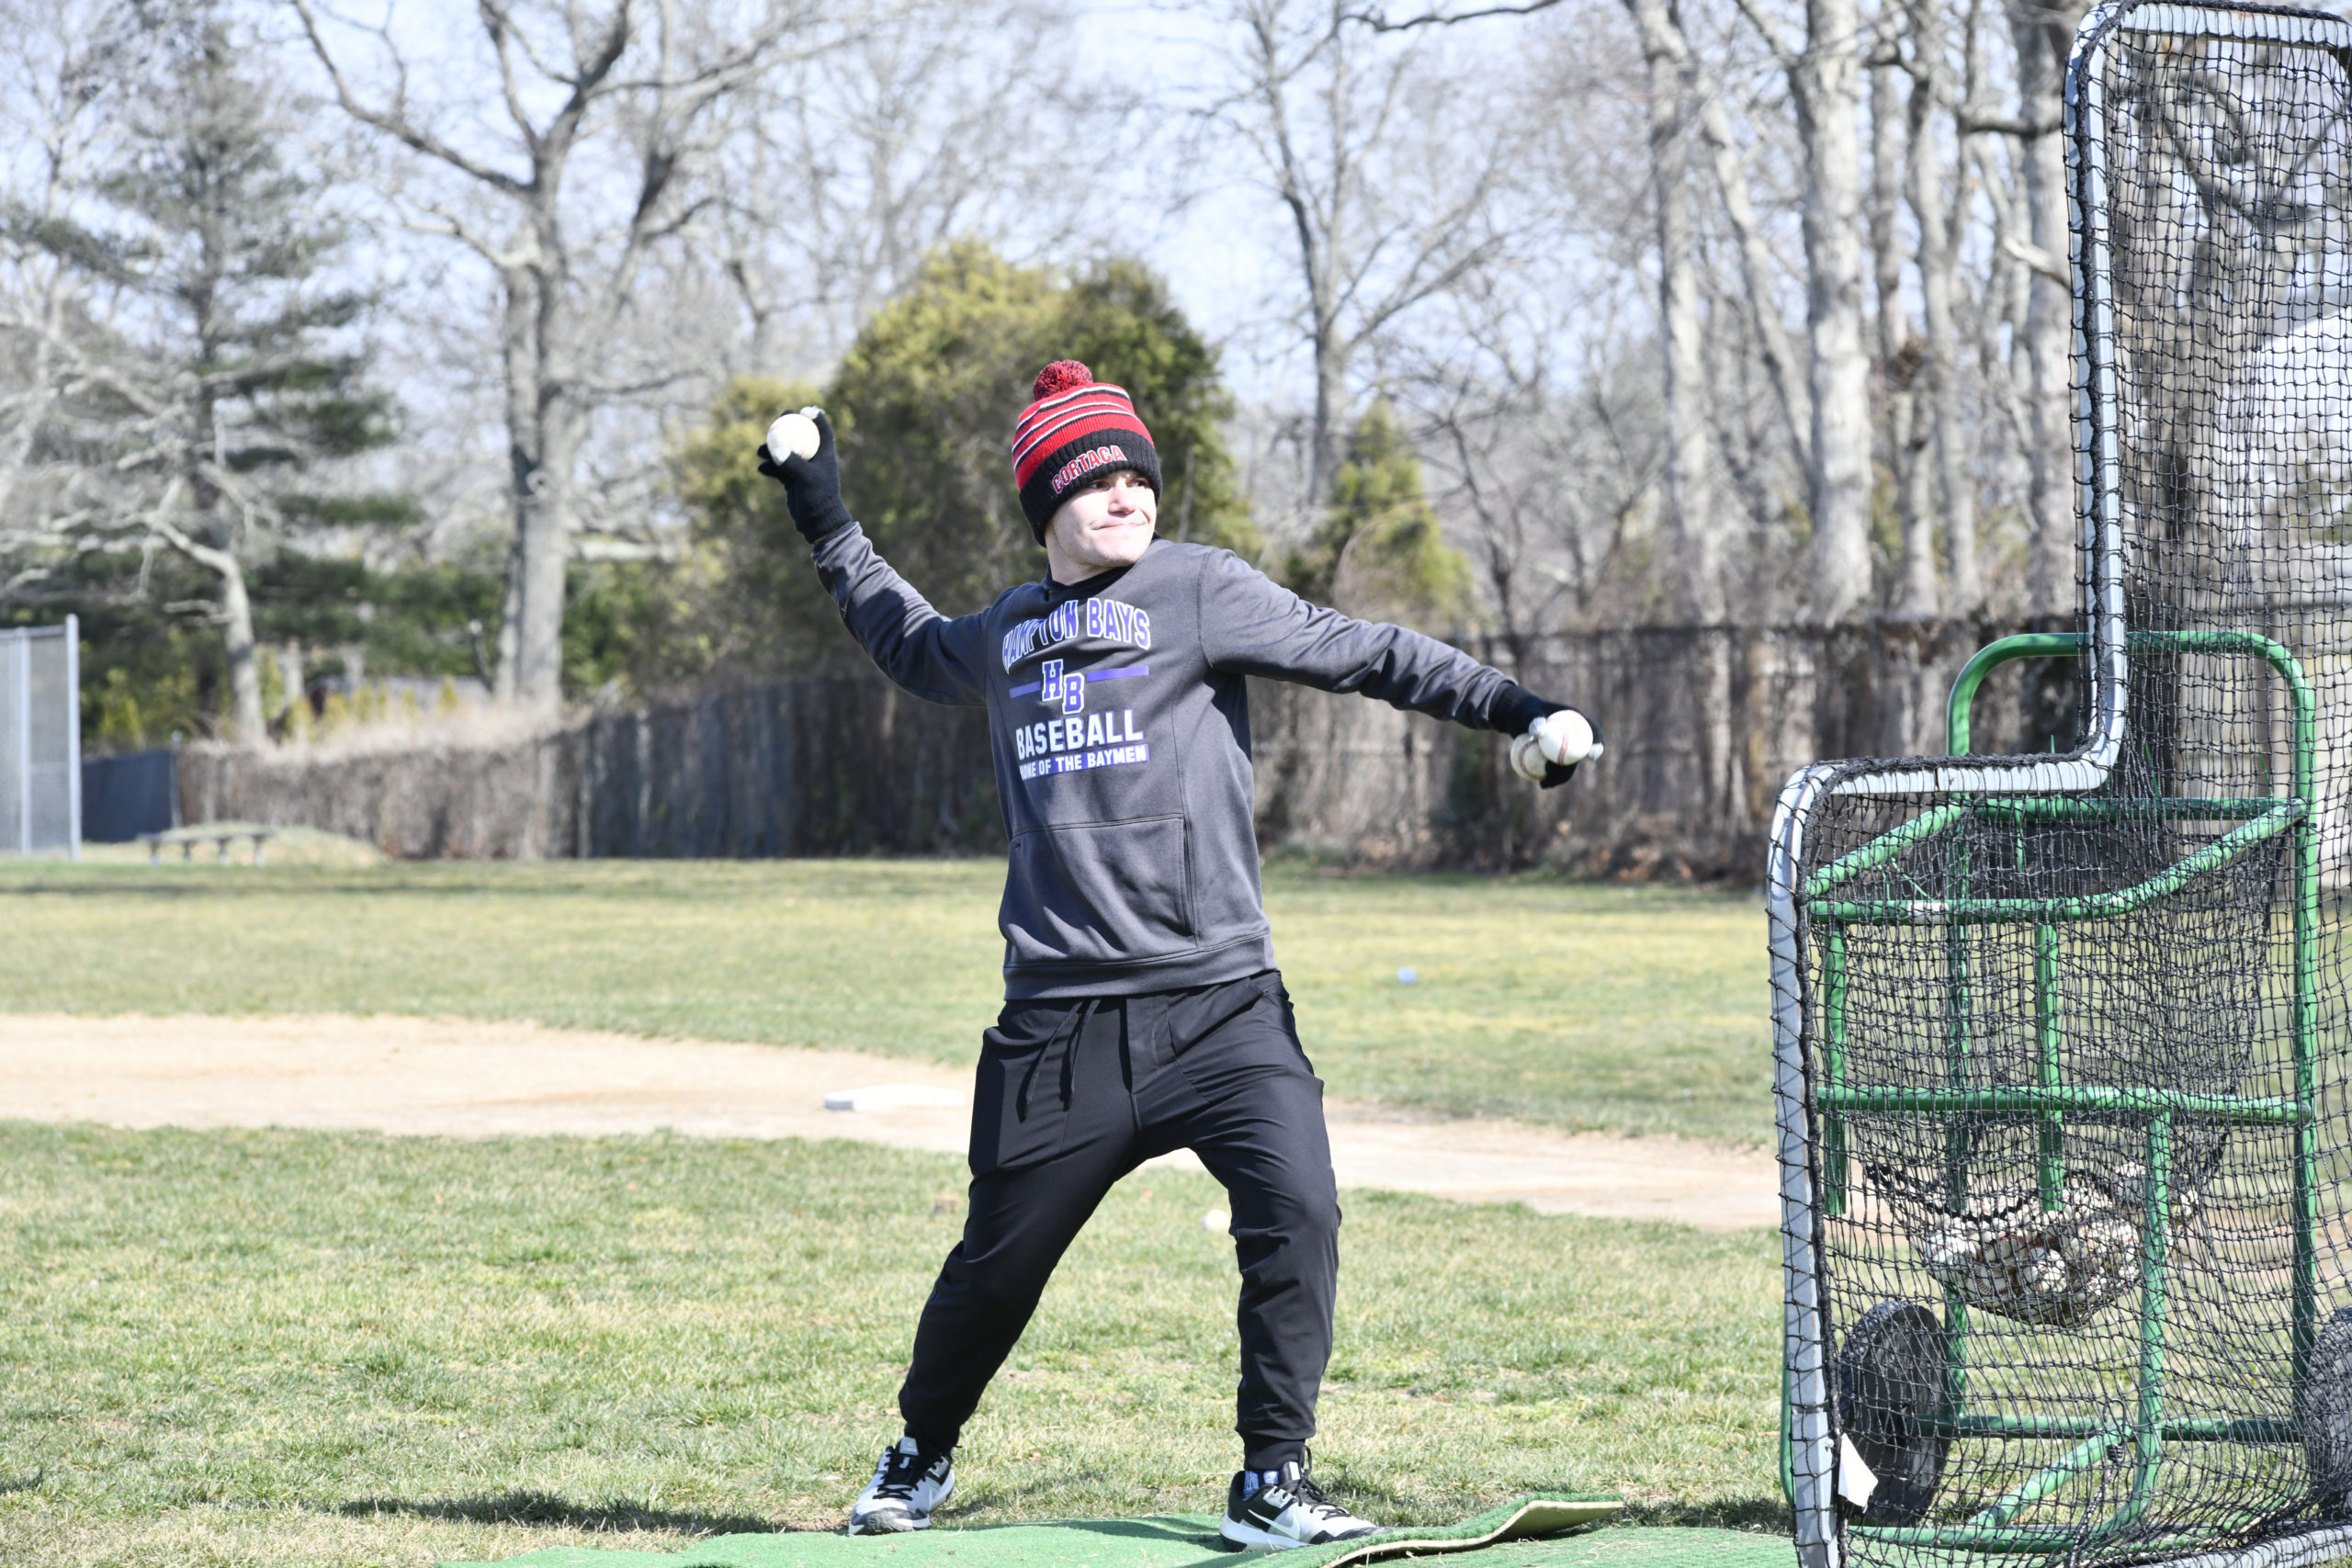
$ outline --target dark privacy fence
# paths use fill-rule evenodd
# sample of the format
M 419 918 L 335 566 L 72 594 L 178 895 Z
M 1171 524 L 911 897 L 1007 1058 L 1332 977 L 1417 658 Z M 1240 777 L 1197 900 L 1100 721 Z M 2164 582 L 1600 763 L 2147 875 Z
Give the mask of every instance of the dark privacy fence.
M 549 852 L 586 856 L 752 857 L 1001 850 L 1004 845 L 982 712 L 940 706 L 908 696 L 876 676 L 815 680 L 705 697 L 694 703 L 597 717 L 567 732 L 560 740 L 563 772 L 574 792 L 569 849 Z
M 409 858 L 752 857 L 988 851 L 1003 847 L 984 724 L 978 710 L 941 707 L 905 695 L 876 675 L 810 680 L 584 719 L 542 731 L 379 746 L 247 752 L 211 744 L 183 749 L 180 792 L 186 818 L 307 825 L 349 835 Z
M 1608 756 L 1564 789 L 1541 795 L 1509 774 L 1500 737 L 1466 731 L 1362 700 L 1256 681 L 1251 691 L 1262 845 L 1381 864 L 1507 866 L 1550 863 L 1600 874 L 1754 879 L 1777 787 L 1793 769 L 1817 758 L 1940 750 L 1944 696 L 1958 668 L 1985 640 L 2017 628 L 1917 621 L 1849 628 L 1658 628 L 1542 639 L 1514 661 L 1503 646 L 1471 645 L 1539 691 L 1593 712 L 1608 738 Z M 318 826 L 409 857 L 761 856 L 1001 852 L 1004 843 L 981 712 L 931 705 L 863 675 L 803 681 L 585 719 L 539 734 L 382 750 L 243 753 L 212 746 L 186 749 L 179 784 L 186 820 L 232 819 Z M 2070 730 L 2076 695 L 2069 665 L 2011 665 L 1988 682 L 1974 725 L 1981 748 L 2041 750 Z

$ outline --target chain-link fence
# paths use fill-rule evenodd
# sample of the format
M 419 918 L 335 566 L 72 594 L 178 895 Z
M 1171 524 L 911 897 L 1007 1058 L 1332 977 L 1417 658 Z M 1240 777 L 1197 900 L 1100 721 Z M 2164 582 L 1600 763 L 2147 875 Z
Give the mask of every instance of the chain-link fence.
M 59 848 L 77 855 L 81 834 L 77 620 L 70 615 L 62 626 L 0 631 L 0 852 L 25 854 Z

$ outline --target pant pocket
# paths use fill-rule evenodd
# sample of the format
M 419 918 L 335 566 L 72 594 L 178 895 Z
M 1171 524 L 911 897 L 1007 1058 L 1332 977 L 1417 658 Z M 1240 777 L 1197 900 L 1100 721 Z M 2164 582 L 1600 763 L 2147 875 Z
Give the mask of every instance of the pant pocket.
M 1179 1069 L 1198 1092 L 1214 1100 L 1239 1092 L 1255 1081 L 1272 1075 L 1314 1079 L 1314 1070 L 1297 1035 L 1288 999 L 1278 977 L 1269 975 L 1234 983 L 1234 988 L 1247 1002 L 1198 1033 L 1178 1057 Z
M 968 1156 L 973 1176 L 1039 1163 L 1061 1152 L 1071 1122 L 1071 1053 L 1075 1048 L 1075 1010 L 1069 1007 L 1008 1008 L 996 1027 L 984 1031 L 975 1086 Z
M 1269 1015 L 1288 1027 L 1288 1001 L 1275 971 L 1196 988 L 1170 997 L 1165 1016 L 1171 1054 L 1181 1057 L 1203 1042 L 1213 1039 L 1232 1021 L 1254 1009 L 1270 1009 Z

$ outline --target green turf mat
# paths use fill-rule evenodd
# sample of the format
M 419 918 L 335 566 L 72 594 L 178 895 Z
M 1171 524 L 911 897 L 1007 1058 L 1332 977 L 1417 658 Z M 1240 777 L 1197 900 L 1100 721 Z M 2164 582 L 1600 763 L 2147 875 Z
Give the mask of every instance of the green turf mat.
M 1208 1516 L 1166 1516 L 1122 1520 L 1069 1521 L 936 1530 L 902 1536 L 856 1538 L 816 1531 L 733 1535 L 713 1539 L 678 1554 L 559 1547 L 506 1561 L 500 1568 L 849 1568 L 872 1563 L 889 1568 L 1209 1568 L 1243 1560 L 1216 1543 L 1216 1519 Z M 1615 1498 L 1537 1496 L 1483 1514 L 1454 1527 L 1396 1529 L 1374 1540 L 1282 1553 L 1283 1568 L 1346 1568 L 1394 1559 L 1447 1553 L 1468 1568 L 1786 1568 L 1792 1553 L 1786 1540 L 1722 1530 L 1614 1528 L 1546 1540 L 1517 1540 L 1590 1524 L 1616 1511 Z M 459 1562 L 446 1568 L 490 1568 Z

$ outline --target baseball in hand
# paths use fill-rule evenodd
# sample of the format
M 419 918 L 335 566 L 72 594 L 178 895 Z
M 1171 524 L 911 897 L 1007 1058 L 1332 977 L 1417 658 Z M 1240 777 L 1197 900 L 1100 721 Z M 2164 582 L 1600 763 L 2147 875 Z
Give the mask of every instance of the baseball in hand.
M 1544 760 L 1564 766 L 1575 766 L 1600 750 L 1590 723 L 1584 716 L 1572 709 L 1561 709 L 1536 722 L 1530 730 Z
M 807 459 L 815 457 L 820 443 L 820 432 L 811 414 L 818 411 L 810 409 L 782 414 L 770 425 L 766 437 L 766 444 L 772 457 L 780 460 L 787 453 Z
M 1544 778 L 1547 763 L 1540 750 L 1536 736 L 1532 732 L 1514 738 L 1510 746 L 1510 761 L 1514 772 L 1531 783 L 1541 784 Z

